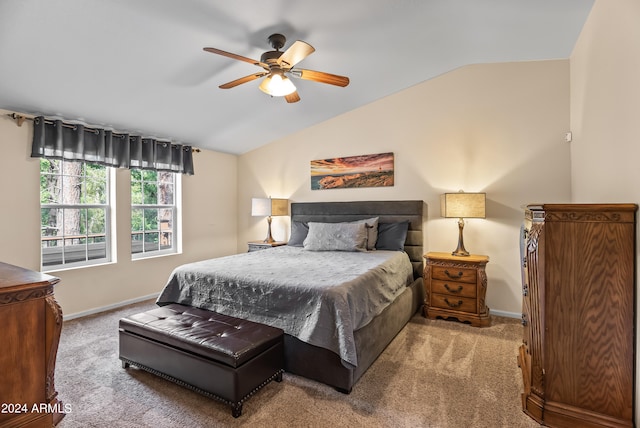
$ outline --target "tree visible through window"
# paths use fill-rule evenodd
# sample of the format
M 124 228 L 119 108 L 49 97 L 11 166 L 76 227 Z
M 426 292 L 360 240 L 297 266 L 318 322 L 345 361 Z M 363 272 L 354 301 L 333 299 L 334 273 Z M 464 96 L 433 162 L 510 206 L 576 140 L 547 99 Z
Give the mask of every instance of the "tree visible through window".
M 41 242 L 43 271 L 55 268 L 100 263 L 110 261 L 110 235 L 109 220 L 110 216 L 108 168 L 100 165 L 75 161 L 69 161 L 41 158 L 40 163 Z
M 176 185 L 175 173 L 170 172 L 133 169 L 131 173 L 131 199 L 132 203 L 131 218 L 131 251 L 135 258 L 160 254 L 176 252 L 176 235 L 175 231 L 176 223 L 176 199 L 175 195 Z

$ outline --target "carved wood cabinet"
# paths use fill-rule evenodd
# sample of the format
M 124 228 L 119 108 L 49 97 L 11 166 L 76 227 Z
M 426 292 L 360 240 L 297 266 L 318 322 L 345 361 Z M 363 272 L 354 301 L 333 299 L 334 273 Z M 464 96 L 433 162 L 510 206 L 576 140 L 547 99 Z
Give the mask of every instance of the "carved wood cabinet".
M 59 279 L 48 275 L 0 262 L 0 406 L 0 427 L 51 427 L 57 424 L 64 416 L 62 403 L 58 400 L 54 382 L 56 356 L 62 327 L 62 312 L 54 297 L 53 288 Z
M 522 403 L 524 412 L 541 424 L 552 427 L 632 427 L 634 418 L 635 328 L 636 222 L 637 204 L 540 204 L 526 206 L 522 242 L 523 312 L 524 338 L 519 350 L 518 363 L 522 371 L 524 388 Z

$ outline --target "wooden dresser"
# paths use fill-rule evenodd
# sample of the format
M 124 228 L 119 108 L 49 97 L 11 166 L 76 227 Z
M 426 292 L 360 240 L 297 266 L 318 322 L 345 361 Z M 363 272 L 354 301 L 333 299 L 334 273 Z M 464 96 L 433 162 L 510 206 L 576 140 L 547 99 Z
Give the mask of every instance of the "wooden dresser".
M 524 389 L 522 404 L 524 412 L 540 423 L 552 427 L 633 427 L 634 412 L 635 353 L 634 349 L 636 250 L 636 204 L 541 204 L 526 206 L 522 243 L 523 311 L 524 339 L 519 351 L 518 363 L 522 370 Z
M 462 257 L 440 252 L 430 252 L 425 255 L 426 262 L 424 274 L 425 297 L 424 314 L 426 318 L 454 318 L 460 321 L 467 322 L 474 326 L 481 327 L 490 325 L 490 312 L 485 302 L 487 286 L 487 279 L 485 267 L 489 260 L 489 256 L 473 255 Z
M 54 382 L 56 355 L 62 327 L 62 312 L 54 297 L 53 288 L 59 279 L 48 275 L 0 262 L 0 406 L 0 427 L 53 427 L 64 417 L 64 407 L 57 397 Z

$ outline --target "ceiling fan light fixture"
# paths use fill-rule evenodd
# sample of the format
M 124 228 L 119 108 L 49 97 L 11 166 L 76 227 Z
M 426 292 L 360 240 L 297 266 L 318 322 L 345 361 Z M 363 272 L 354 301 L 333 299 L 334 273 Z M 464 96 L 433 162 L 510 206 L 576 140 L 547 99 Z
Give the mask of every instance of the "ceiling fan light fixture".
M 294 68 L 297 64 L 315 51 L 311 45 L 301 40 L 297 40 L 283 52 L 279 50 L 285 46 L 286 38 L 281 34 L 277 33 L 269 36 L 268 41 L 274 50 L 265 52 L 261 56 L 259 61 L 251 58 L 210 47 L 203 48 L 205 51 L 236 60 L 245 62 L 264 69 L 260 72 L 254 73 L 228 82 L 219 86 L 220 89 L 229 89 L 248 82 L 263 78 L 258 88 L 263 92 L 271 96 L 284 97 L 287 103 L 295 103 L 301 100 L 296 87 L 288 77 L 292 76 L 300 79 L 343 87 L 349 84 L 349 77 L 305 69 Z
M 296 88 L 289 78 L 280 73 L 275 72 L 270 75 L 266 77 L 258 88 L 267 94 L 273 96 L 284 96 L 289 95 L 296 91 Z

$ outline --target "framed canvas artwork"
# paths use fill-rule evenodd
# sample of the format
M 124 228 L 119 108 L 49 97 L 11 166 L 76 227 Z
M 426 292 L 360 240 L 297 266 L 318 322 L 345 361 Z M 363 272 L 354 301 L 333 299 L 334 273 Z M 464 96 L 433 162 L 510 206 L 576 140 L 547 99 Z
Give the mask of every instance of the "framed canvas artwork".
M 394 186 L 394 153 L 384 153 L 316 160 L 311 160 L 311 190 L 335 189 L 340 188 L 385 187 Z

